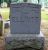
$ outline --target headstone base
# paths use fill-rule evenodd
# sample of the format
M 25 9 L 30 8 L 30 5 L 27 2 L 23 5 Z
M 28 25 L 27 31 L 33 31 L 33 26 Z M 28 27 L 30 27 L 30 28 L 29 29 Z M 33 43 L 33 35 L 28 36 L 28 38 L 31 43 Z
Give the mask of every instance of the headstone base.
M 15 50 L 15 48 L 23 48 L 26 47 L 24 48 L 28 47 L 31 47 L 32 49 L 35 48 L 34 50 L 38 49 L 43 50 L 44 48 L 44 37 L 42 33 L 40 31 L 40 34 L 8 34 L 5 38 L 5 44 L 6 50 L 13 50 L 11 49 Z M 21 49 L 19 49 L 19 50 L 20 50 Z M 23 50 L 24 49 L 22 49 L 22 50 Z M 26 48 L 26 50 L 27 50 L 27 49 Z

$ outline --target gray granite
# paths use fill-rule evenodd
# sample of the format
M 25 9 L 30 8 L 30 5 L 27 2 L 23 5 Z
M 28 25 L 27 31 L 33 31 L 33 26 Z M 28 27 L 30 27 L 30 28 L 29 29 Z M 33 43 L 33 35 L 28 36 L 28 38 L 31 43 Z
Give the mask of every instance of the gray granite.
M 21 33 L 26 34 L 30 34 L 28 33 L 32 34 L 36 34 L 40 33 L 40 28 L 41 16 L 41 6 L 37 4 L 27 3 L 18 3 L 16 4 L 11 4 L 10 9 L 10 24 L 11 22 L 10 26 L 11 30 L 10 28 L 11 32 L 11 34 L 23 34 Z
M 41 6 L 37 4 L 27 3 L 19 3 L 15 4 L 11 4 L 10 11 L 11 9 L 10 16 L 10 30 L 11 32 L 6 35 L 5 38 L 5 44 L 6 50 L 15 50 L 15 47 L 17 49 L 18 48 L 20 50 L 19 48 L 25 48 L 25 47 L 27 48 L 23 50 L 27 50 L 26 49 L 28 50 L 27 47 L 29 48 L 30 46 L 32 49 L 33 50 L 34 50 L 38 49 L 43 50 L 44 46 L 44 38 L 43 34 L 40 30 L 41 14 Z M 33 49 L 34 47 L 36 49 Z M 29 50 L 30 50 L 30 49 L 29 49 Z
M 28 46 L 34 48 L 39 49 L 43 46 L 44 48 L 43 44 L 44 46 L 44 37 L 42 33 L 40 31 L 40 34 L 9 34 L 5 37 L 6 49 L 18 48 L 22 48 Z

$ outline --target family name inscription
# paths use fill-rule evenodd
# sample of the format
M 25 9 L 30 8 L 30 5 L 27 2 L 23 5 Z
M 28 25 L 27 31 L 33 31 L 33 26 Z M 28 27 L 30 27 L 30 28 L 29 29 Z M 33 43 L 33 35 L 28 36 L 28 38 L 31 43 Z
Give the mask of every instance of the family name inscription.
M 11 12 L 10 20 L 11 26 L 11 34 L 18 34 L 16 33 L 21 34 L 31 34 L 29 33 L 33 34 L 36 34 L 40 33 L 40 27 L 41 15 L 41 6 L 37 4 L 36 5 L 34 4 L 29 3 L 27 4 L 28 3 L 22 4 L 23 3 L 18 3 L 16 4 L 11 4 L 11 10 L 10 8 Z

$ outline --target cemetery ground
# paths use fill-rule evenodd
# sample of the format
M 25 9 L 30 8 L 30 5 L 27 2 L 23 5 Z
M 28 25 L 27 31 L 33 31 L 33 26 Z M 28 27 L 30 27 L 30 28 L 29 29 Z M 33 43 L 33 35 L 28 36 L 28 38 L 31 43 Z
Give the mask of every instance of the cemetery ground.
M 2 16 L 4 20 L 8 20 L 9 18 L 10 9 L 8 8 L 0 8 L 0 13 Z
M 42 20 L 41 23 L 41 30 L 45 37 L 45 47 L 47 50 L 48 46 L 48 20 Z
M 41 30 L 43 33 L 45 37 L 45 50 L 47 50 L 48 46 L 48 13 L 47 12 L 43 10 L 41 13 L 42 13 L 41 17 L 42 15 L 41 26 Z M 5 20 L 8 19 L 9 15 L 9 10 L 11 9 L 7 8 L 3 8 L 1 9 L 0 7 L 0 12 Z M 4 37 L 2 37 L 4 36 L 0 37 L 0 50 L 4 50 L 5 49 L 4 46 Z M 8 29 L 4 29 L 6 33 L 7 32 L 8 32 L 9 27 Z M 45 16 L 45 14 L 46 14 L 46 15 Z

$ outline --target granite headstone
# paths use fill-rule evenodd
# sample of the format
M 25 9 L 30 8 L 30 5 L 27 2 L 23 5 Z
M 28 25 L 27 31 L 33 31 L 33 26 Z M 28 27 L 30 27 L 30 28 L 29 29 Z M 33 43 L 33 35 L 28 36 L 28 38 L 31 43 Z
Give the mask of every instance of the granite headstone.
M 11 4 L 10 9 L 10 27 L 11 33 L 8 33 L 5 38 L 6 50 L 21 50 L 19 49 L 23 50 L 30 50 L 33 49 L 32 50 L 38 50 L 36 49 L 40 50 L 44 50 L 44 37 L 41 31 L 40 30 L 41 14 L 41 6 L 37 4 L 27 3 L 17 3 L 15 4 Z M 26 49 L 21 49 L 21 48 L 25 48 Z M 29 49 L 29 48 L 29 46 L 30 48 L 32 49 Z M 28 48 L 28 49 L 27 48 L 28 46 Z
M 10 13 L 11 17 L 10 15 L 10 21 L 11 25 L 10 23 L 11 30 L 11 34 L 39 34 L 40 32 L 40 27 L 41 15 L 41 6 L 37 4 L 27 3 L 29 4 L 25 3 L 21 4 L 23 3 L 18 3 L 16 4 L 11 4 L 10 11 L 11 15 Z

